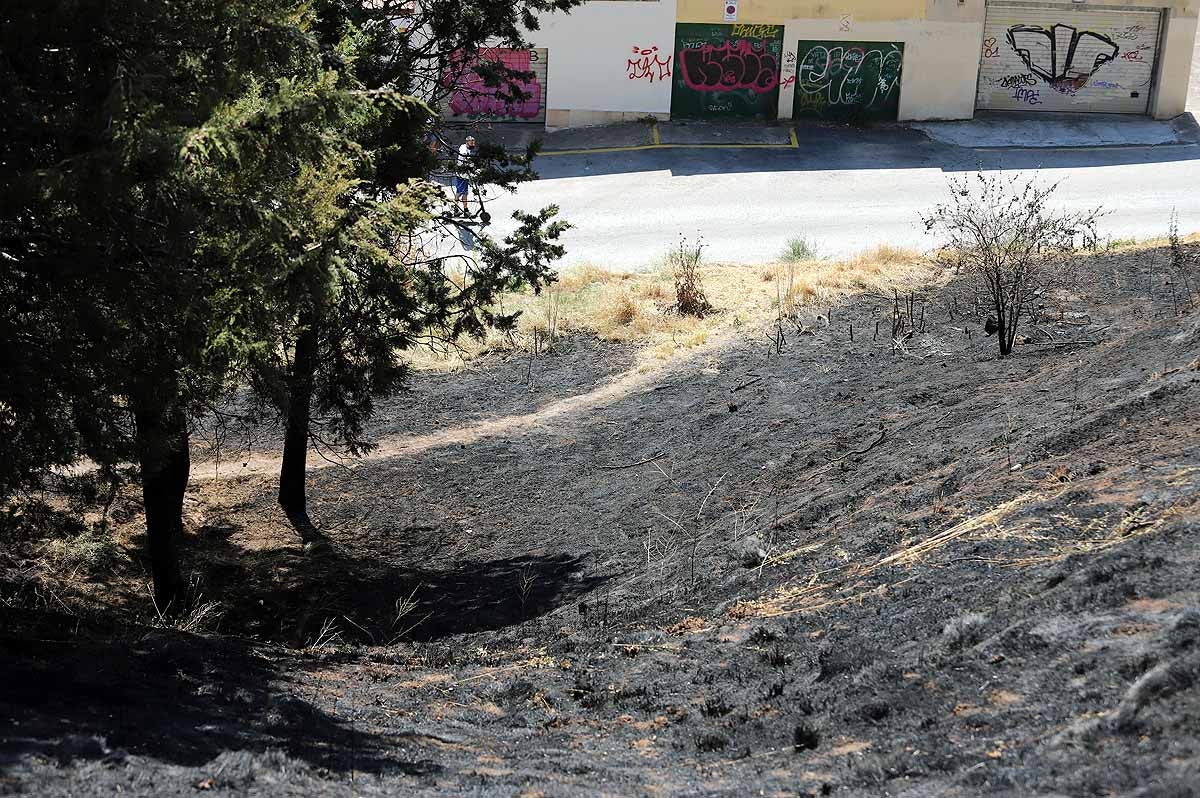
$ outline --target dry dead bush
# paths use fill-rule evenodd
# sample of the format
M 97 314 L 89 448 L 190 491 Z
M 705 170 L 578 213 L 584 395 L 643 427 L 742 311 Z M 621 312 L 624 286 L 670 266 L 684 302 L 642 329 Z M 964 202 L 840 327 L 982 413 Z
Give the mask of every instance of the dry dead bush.
M 631 297 L 626 293 L 622 293 L 617 298 L 611 307 L 611 318 L 613 323 L 620 326 L 629 326 L 640 316 L 640 309 Z
M 966 279 L 971 301 L 988 309 L 997 332 L 1000 356 L 1006 356 L 1012 352 L 1020 322 L 1033 311 L 1039 296 L 1052 287 L 1067 285 L 1071 278 L 1070 264 L 1079 247 L 1095 252 L 1099 244 L 1096 226 L 1103 212 L 1100 208 L 1079 212 L 1055 211 L 1049 204 L 1059 184 L 1042 185 L 1036 178 L 1023 180 L 1019 176 L 987 175 L 981 171 L 973 177 L 950 178 L 951 201 L 939 205 L 922 219 L 928 231 L 944 238 L 940 258 Z
M 690 245 L 686 239 L 681 239 L 676 250 L 671 253 L 669 259 L 675 285 L 676 311 L 681 315 L 702 318 L 713 310 L 705 293 L 700 268 L 704 244 L 700 241 Z

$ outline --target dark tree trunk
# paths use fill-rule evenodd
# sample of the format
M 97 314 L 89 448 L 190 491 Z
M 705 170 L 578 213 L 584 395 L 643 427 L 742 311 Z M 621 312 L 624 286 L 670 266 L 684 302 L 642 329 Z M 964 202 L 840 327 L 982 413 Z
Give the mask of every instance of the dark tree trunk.
M 305 476 L 313 388 L 318 356 L 318 338 L 315 312 L 304 312 L 301 318 L 301 330 L 296 343 L 294 362 L 288 388 L 288 399 L 285 438 L 280 475 L 278 501 L 291 520 L 303 533 L 310 526 L 307 515 L 306 486 Z
M 997 337 L 1001 357 L 1007 356 L 1011 350 L 1009 331 L 1012 321 L 1007 307 L 998 299 L 994 302 L 994 308 L 997 324 Z
M 1014 348 L 1017 335 L 1017 330 L 1020 319 L 1020 304 L 1014 304 L 1010 309 L 1007 321 L 1007 349 L 1006 354 L 1011 354 Z
M 189 442 L 185 416 L 180 408 L 143 407 L 135 412 L 149 555 L 154 587 L 154 597 L 159 613 L 168 614 L 179 611 L 187 599 L 179 561 L 179 544 L 183 529 L 182 518 L 183 501 L 189 477 L 190 463 Z

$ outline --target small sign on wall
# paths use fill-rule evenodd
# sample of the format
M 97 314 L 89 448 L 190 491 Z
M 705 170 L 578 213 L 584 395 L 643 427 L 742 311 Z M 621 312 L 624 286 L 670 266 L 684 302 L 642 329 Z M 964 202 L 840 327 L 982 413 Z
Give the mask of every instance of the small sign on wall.
M 734 22 L 737 20 L 738 10 L 738 0 L 725 0 L 724 7 L 724 22 Z

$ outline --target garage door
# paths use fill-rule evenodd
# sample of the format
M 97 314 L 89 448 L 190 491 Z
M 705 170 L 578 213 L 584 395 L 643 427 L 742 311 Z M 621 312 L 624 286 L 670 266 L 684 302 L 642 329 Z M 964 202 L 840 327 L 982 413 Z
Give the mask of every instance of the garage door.
M 988 3 L 976 106 L 980 109 L 1038 111 L 1147 114 L 1159 47 L 1160 11 L 1122 10 L 1104 6 L 1073 7 L 1044 4 L 1010 4 Z
M 778 108 L 784 29 L 782 25 L 752 24 L 710 24 L 678 23 L 676 27 L 675 74 L 673 79 L 671 113 L 673 118 L 715 118 L 776 119 Z

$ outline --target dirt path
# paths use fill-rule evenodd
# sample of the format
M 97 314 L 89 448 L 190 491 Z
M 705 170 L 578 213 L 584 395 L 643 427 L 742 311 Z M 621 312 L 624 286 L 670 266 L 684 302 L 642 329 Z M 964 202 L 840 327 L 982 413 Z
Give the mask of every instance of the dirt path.
M 411 457 L 450 447 L 471 445 L 485 439 L 509 437 L 546 429 L 555 422 L 601 409 L 620 399 L 654 384 L 658 378 L 652 369 L 640 367 L 622 373 L 604 384 L 583 393 L 554 400 L 530 413 L 489 418 L 465 425 L 422 435 L 382 437 L 373 441 L 375 447 L 358 460 L 339 462 L 316 456 L 310 456 L 309 470 L 315 470 L 339 466 L 358 467 L 365 462 L 401 457 Z M 279 473 L 280 457 L 254 453 L 232 460 L 214 459 L 194 465 L 191 479 L 201 481 L 220 478 L 233 472 L 240 476 L 262 475 Z M 695 355 L 700 356 L 719 347 L 710 346 Z

